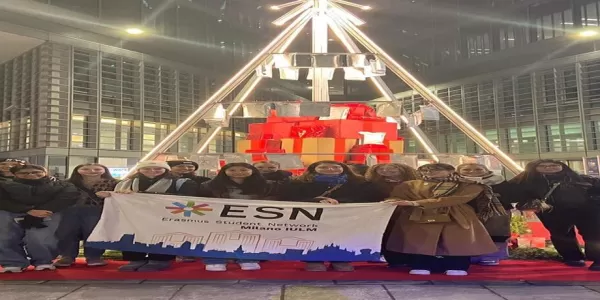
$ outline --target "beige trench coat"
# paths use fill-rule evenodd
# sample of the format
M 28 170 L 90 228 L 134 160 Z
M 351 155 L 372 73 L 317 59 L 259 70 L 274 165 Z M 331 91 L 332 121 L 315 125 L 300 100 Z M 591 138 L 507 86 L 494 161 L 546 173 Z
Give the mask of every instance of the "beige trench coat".
M 484 191 L 483 187 L 475 184 L 461 183 L 453 195 L 436 199 L 433 199 L 433 189 L 437 183 L 415 180 L 402 183 L 393 190 L 390 197 L 402 200 L 416 201 L 421 207 L 398 207 L 393 216 L 396 221 L 387 243 L 387 250 L 402 253 L 435 256 L 474 256 L 492 253 L 498 250 L 485 228 L 478 218 L 474 210 L 468 203 Z M 436 214 L 436 209 L 450 207 L 449 213 L 452 221 L 445 223 L 418 223 L 410 220 L 411 214 Z

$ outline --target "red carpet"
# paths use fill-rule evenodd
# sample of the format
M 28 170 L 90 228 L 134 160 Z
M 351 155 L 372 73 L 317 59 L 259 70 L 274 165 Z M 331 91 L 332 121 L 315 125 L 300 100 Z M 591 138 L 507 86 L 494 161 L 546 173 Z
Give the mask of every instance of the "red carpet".
M 584 268 L 572 268 L 564 266 L 559 262 L 535 261 L 505 261 L 499 266 L 489 267 L 473 266 L 468 277 L 450 277 L 442 275 L 422 276 L 408 275 L 408 269 L 390 270 L 383 264 L 356 263 L 356 272 L 343 273 L 339 272 L 307 272 L 302 270 L 303 264 L 294 262 L 268 262 L 263 264 L 263 270 L 257 271 L 241 271 L 234 265 L 230 265 L 231 271 L 225 272 L 204 272 L 202 263 L 176 263 L 171 270 L 161 272 L 145 273 L 127 273 L 119 272 L 115 269 L 124 262 L 113 261 L 107 267 L 93 268 L 87 268 L 84 264 L 79 264 L 71 268 L 55 271 L 38 272 L 30 271 L 18 274 L 0 274 L 0 280 L 164 280 L 312 280 L 362 280 L 373 281 L 396 280 L 427 280 L 454 281 L 458 280 L 473 281 L 518 281 L 522 280 L 535 281 L 600 281 L 600 272 L 592 272 Z

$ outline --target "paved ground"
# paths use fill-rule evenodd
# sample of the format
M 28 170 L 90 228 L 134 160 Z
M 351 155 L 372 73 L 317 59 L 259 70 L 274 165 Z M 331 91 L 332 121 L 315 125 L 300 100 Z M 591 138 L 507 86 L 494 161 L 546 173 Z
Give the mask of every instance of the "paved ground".
M 38 300 L 77 300 L 81 299 L 100 300 L 188 300 L 202 299 L 219 300 L 239 300 L 243 299 L 262 300 L 390 300 L 394 299 L 411 300 L 530 300 L 550 300 L 575 299 L 579 300 L 600 299 L 600 282 L 596 283 L 559 282 L 550 284 L 539 282 L 463 282 L 459 283 L 445 282 L 395 282 L 391 281 L 381 282 L 358 281 L 354 282 L 292 282 L 270 281 L 204 281 L 200 282 L 162 281 L 78 281 L 18 282 L 2 281 L 0 285 L 0 300 L 9 300 L 33 299 Z

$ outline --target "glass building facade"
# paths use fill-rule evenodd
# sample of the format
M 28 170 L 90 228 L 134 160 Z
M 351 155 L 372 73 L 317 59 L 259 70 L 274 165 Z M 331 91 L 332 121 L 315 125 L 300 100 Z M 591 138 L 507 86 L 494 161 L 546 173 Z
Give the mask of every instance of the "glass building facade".
M 0 66 L 0 104 L 3 111 L 0 121 L 0 151 L 11 156 L 24 158 L 34 163 L 48 165 L 53 173 L 65 174 L 79 163 L 100 162 L 112 168 L 127 168 L 133 166 L 145 152 L 149 151 L 182 121 L 194 111 L 214 88 L 213 80 L 204 72 L 175 63 L 134 53 L 113 53 L 48 42 Z M 208 126 L 199 125 L 187 133 L 169 152 L 188 156 L 199 141 L 208 132 Z M 222 132 L 209 146 L 209 152 L 233 152 L 234 136 L 242 137 L 244 133 L 235 133 L 230 129 Z

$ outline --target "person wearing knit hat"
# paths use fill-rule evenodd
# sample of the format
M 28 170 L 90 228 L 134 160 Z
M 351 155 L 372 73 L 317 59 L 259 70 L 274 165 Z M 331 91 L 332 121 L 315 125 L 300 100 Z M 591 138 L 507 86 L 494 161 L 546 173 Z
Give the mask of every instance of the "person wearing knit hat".
M 189 160 L 172 160 L 167 162 L 171 168 L 171 171 L 173 175 L 183 178 L 189 178 L 195 182 L 199 185 L 210 180 L 210 178 L 196 175 L 196 171 L 198 170 L 199 166 L 196 162 Z
M 163 161 L 144 161 L 142 162 L 137 162 L 139 163 L 135 166 L 135 170 L 138 171 L 143 168 L 163 168 L 167 170 L 167 171 L 171 171 L 171 167 L 170 166 L 167 162 Z
M 11 168 L 27 164 L 28 163 L 24 160 L 12 158 L 2 158 L 4 159 L 0 159 L 0 180 L 13 180 L 14 176 L 10 171 Z

